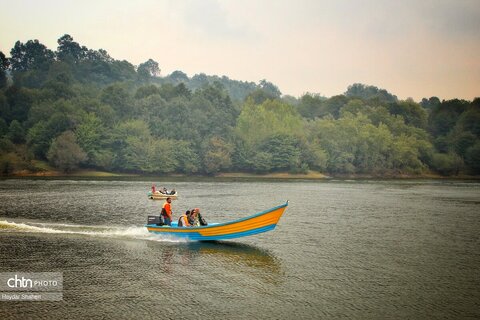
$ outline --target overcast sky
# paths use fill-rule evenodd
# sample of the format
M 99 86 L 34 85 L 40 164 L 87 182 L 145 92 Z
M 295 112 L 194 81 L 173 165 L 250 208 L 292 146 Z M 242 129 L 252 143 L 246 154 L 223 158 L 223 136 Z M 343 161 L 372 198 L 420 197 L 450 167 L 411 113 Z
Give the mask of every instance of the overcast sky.
M 345 92 L 347 86 L 358 82 L 384 88 L 401 98 L 413 97 L 417 101 L 424 97 L 437 96 L 442 99 L 460 98 L 471 100 L 480 94 L 480 0 L 350 0 L 159 0 L 58 0 L 20 0 L 10 1 L 0 0 L 0 50 L 8 56 L 15 42 L 37 39 L 51 49 L 56 51 L 58 37 L 69 33 L 75 41 L 91 49 L 106 49 L 113 58 L 127 60 L 136 65 L 151 58 L 158 62 L 164 76 L 178 69 L 191 76 L 201 72 L 211 75 L 225 75 L 232 79 L 257 82 L 266 79 L 276 84 L 283 93 L 298 96 L 306 92 L 319 93 L 328 97 Z

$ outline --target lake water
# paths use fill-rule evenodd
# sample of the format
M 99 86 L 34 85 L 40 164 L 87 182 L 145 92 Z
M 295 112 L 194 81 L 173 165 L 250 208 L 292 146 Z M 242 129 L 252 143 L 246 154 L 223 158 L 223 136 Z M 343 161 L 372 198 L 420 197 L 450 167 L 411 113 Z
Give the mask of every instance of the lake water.
M 174 180 L 160 182 L 145 177 L 145 180 L 62 180 L 22 179 L 0 180 L 0 272 L 63 272 L 63 302 L 0 302 L 0 319 L 64 319 L 68 318 L 139 319 L 396 319 L 480 318 L 480 184 L 476 182 L 431 181 L 282 181 Z M 146 196 L 152 183 L 177 189 L 181 199 L 173 202 L 174 216 L 191 207 L 200 207 L 208 222 L 222 222 L 243 217 L 291 201 L 275 230 L 255 236 L 220 242 L 190 242 L 149 234 L 143 226 L 148 214 L 159 214 L 162 201 L 148 200 Z

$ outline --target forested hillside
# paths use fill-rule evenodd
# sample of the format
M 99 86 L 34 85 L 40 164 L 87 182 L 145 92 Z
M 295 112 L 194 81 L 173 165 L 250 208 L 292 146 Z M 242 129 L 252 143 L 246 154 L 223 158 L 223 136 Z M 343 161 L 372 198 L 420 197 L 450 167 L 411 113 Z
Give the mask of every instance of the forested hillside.
M 437 97 L 425 98 L 419 104 L 411 99 L 401 100 L 385 90 L 361 84 L 351 85 L 344 94 L 328 98 L 308 93 L 298 98 L 283 96 L 275 85 L 265 80 L 258 83 L 238 81 L 223 77 L 198 74 L 191 77 L 180 71 L 163 76 L 158 63 L 151 59 L 137 66 L 112 58 L 104 49 L 92 50 L 75 42 L 71 36 L 65 35 L 58 39 L 58 46 L 54 52 L 36 40 L 17 42 L 8 54 L 0 52 L 0 174 L 10 174 L 23 170 L 35 171 L 42 170 L 38 164 L 45 162 L 66 173 L 82 168 L 121 172 L 153 174 L 183 173 L 188 174 L 215 174 L 221 172 L 250 172 L 259 173 L 282 172 L 302 173 L 312 170 L 333 174 L 372 174 L 376 175 L 438 173 L 443 175 L 480 174 L 480 97 L 470 101 L 457 99 L 442 101 Z

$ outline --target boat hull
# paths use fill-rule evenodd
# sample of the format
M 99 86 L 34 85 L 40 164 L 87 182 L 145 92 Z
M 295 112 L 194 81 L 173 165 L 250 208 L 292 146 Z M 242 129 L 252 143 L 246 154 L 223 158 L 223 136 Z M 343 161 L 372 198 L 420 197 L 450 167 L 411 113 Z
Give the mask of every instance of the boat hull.
M 189 240 L 223 240 L 249 236 L 273 230 L 284 212 L 289 203 L 287 203 L 253 215 L 249 217 L 225 223 L 211 224 L 207 226 L 191 227 L 163 226 L 159 226 L 147 224 L 146 226 L 149 232 L 181 238 L 185 238 Z
M 178 193 L 173 194 L 175 195 L 170 195 L 164 194 L 157 192 L 153 193 L 149 191 L 147 195 L 149 199 L 154 200 L 164 200 L 168 198 L 169 197 L 173 200 L 177 200 L 178 198 Z

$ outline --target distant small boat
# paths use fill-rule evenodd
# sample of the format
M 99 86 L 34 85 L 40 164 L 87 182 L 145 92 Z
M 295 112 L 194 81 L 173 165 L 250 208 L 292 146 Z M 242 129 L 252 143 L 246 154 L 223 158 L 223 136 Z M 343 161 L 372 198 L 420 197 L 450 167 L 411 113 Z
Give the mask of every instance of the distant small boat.
M 149 199 L 156 200 L 164 200 L 168 198 L 169 197 L 173 200 L 177 200 L 178 198 L 178 192 L 176 192 L 173 194 L 165 194 L 158 191 L 152 192 L 151 190 L 147 195 Z
M 155 224 L 146 224 L 145 226 L 149 232 L 165 235 L 169 235 L 177 237 L 184 238 L 191 240 L 219 240 L 230 239 L 253 235 L 269 231 L 274 229 L 280 218 L 288 205 L 288 200 L 286 203 L 262 212 L 250 216 L 245 218 L 224 223 L 213 223 L 206 226 L 186 227 L 178 227 L 175 222 L 170 226 L 159 226 Z

